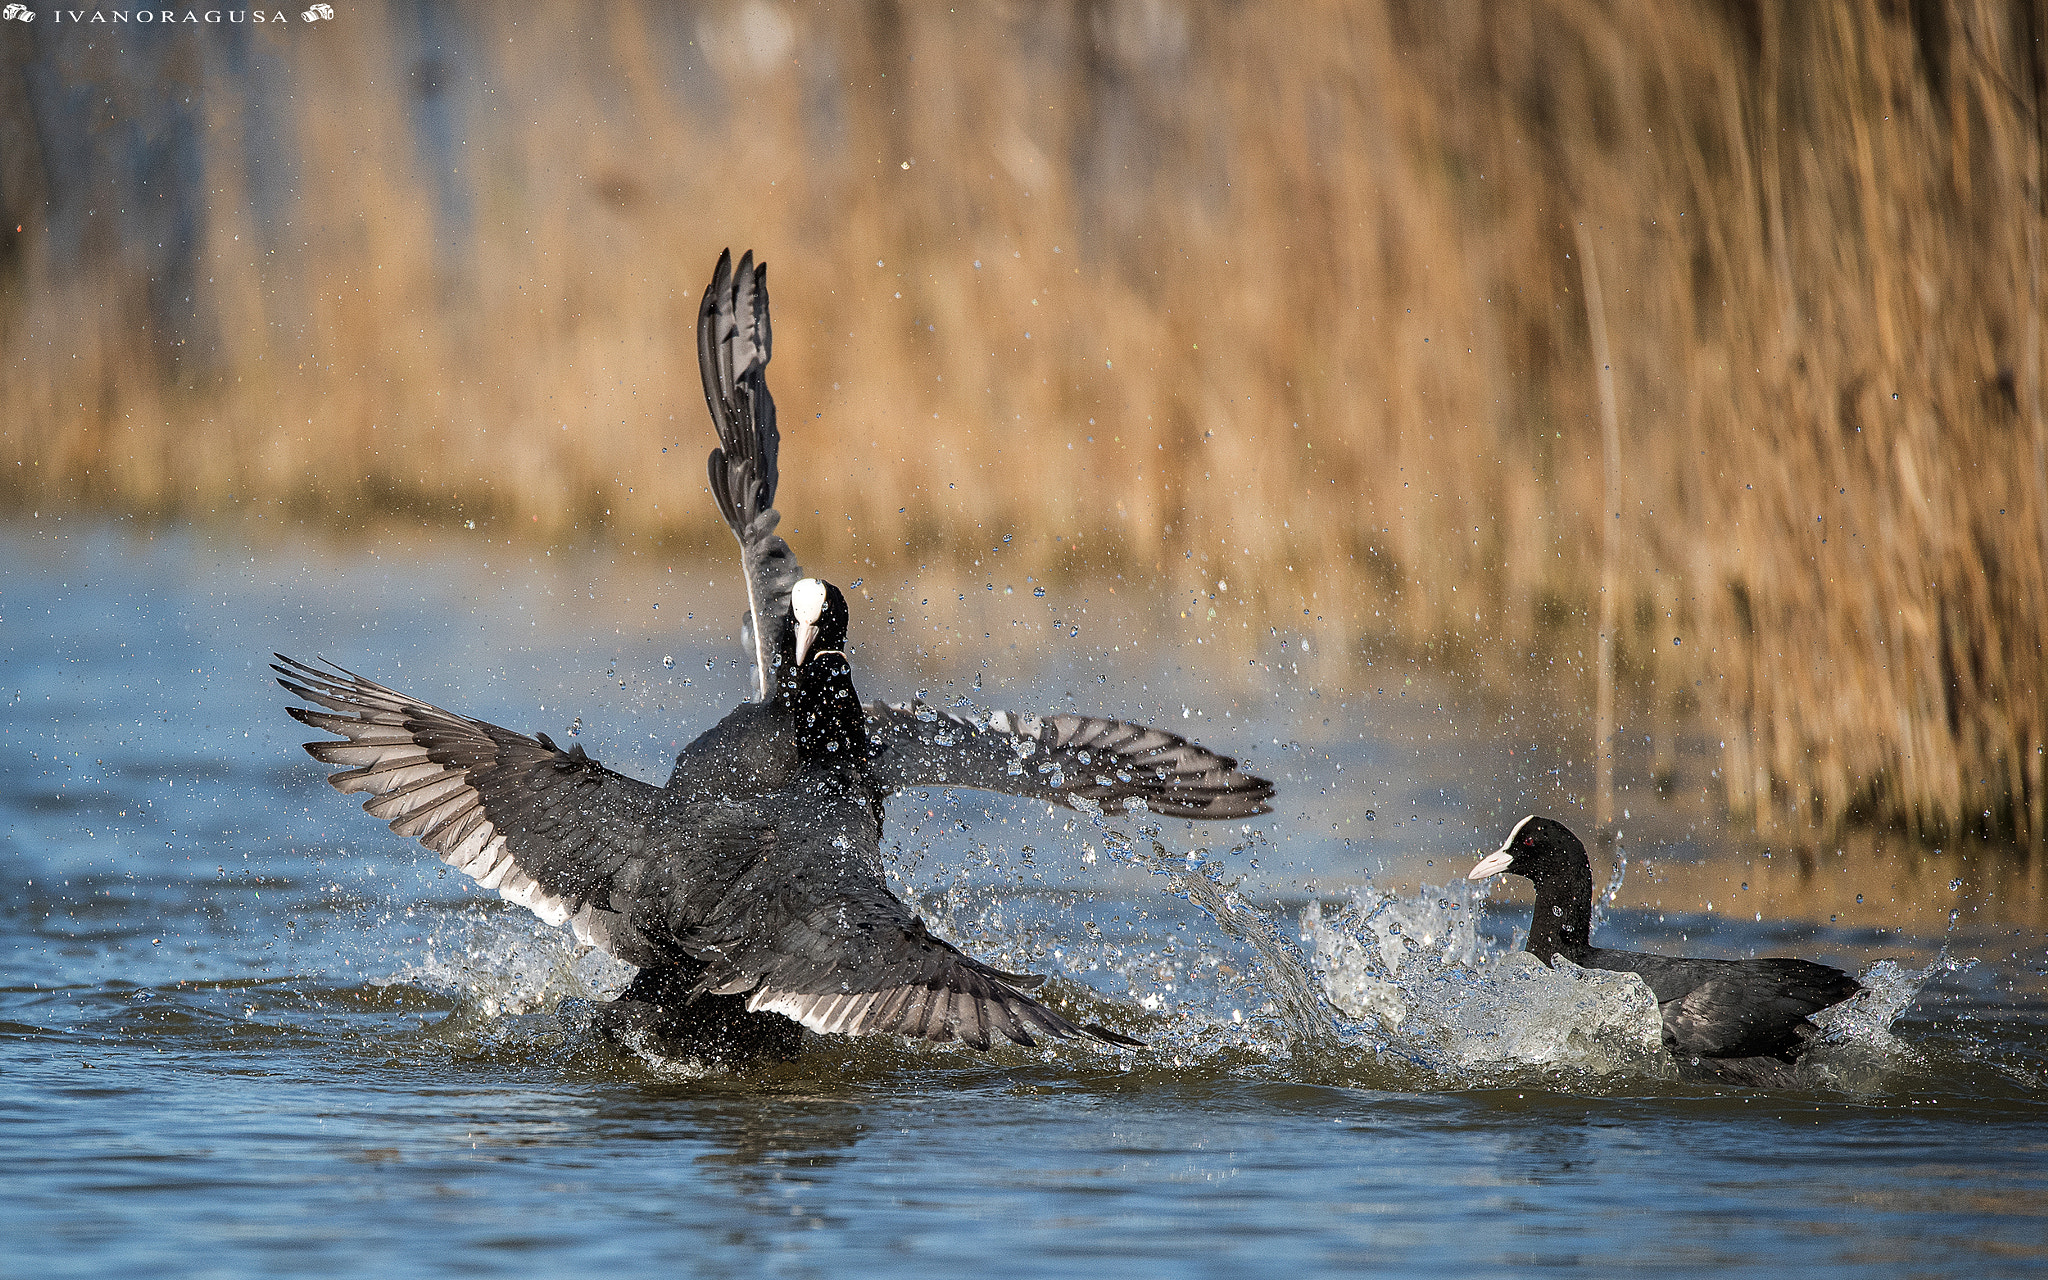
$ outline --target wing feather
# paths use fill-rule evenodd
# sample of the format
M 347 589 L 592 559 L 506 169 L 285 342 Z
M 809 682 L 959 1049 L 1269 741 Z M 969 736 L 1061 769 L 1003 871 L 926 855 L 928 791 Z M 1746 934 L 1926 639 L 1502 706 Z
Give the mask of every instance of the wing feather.
M 273 667 L 283 688 L 321 710 L 295 706 L 288 709 L 301 722 L 341 738 L 304 744 L 321 763 L 350 766 L 330 775 L 330 783 L 345 793 L 367 792 L 364 809 L 441 856 L 443 861 L 555 925 L 597 908 L 608 914 L 611 877 L 629 860 L 644 856 L 647 830 L 658 808 L 659 790 L 604 768 L 584 755 L 439 708 L 337 667 L 325 670 L 279 655 Z M 586 922 L 577 929 L 580 937 L 602 932 L 608 949 L 636 964 L 646 960 L 634 933 L 613 923 L 597 931 Z
M 734 272 L 729 249 L 722 253 L 700 304 L 697 333 L 700 370 L 706 401 L 720 441 L 707 460 L 709 483 L 722 515 L 739 543 L 752 621 L 753 655 L 757 665 L 757 697 L 764 702 L 774 693 L 774 649 L 789 611 L 789 591 L 802 574 L 787 543 L 775 533 L 780 517 L 774 506 L 778 477 L 779 429 L 764 373 L 772 348 L 765 264 L 756 265 L 749 251 Z
M 823 1034 L 888 1034 L 986 1049 L 999 1038 L 1030 1047 L 1042 1036 L 1057 1039 L 1084 1037 L 1111 1043 L 1109 1036 L 1076 1026 L 1019 989 L 1033 980 L 982 965 L 937 936 L 889 889 L 878 864 L 879 821 L 863 784 L 829 771 L 822 783 L 810 776 L 747 807 L 761 825 L 750 864 L 733 878 L 723 899 L 700 914 L 701 928 L 675 930 L 680 947 L 706 963 L 697 991 L 745 993 L 747 1010 L 780 1012 Z
M 923 704 L 866 704 L 870 736 L 879 744 L 872 771 L 889 790 L 936 785 L 961 786 L 1041 799 L 1068 806 L 1123 807 L 1141 801 L 1149 811 L 1168 817 L 1235 819 L 1270 812 L 1273 784 L 1240 770 L 1236 760 L 1166 731 L 1131 723 L 1070 714 L 1035 716 L 996 711 L 982 719 Z

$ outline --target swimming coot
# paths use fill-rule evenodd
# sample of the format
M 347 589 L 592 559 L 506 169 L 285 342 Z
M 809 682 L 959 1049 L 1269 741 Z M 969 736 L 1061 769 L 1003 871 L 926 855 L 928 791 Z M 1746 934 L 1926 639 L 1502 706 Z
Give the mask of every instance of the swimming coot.
M 1841 970 L 1803 960 L 1780 958 L 1734 960 L 1676 957 L 1596 947 L 1589 942 L 1593 878 L 1586 850 L 1574 833 L 1556 820 L 1532 815 L 1516 825 L 1502 845 L 1473 867 L 1467 878 L 1479 881 L 1503 872 L 1527 877 L 1536 887 L 1536 901 L 1526 949 L 1548 965 L 1559 954 L 1583 968 L 1636 973 L 1647 983 L 1661 1011 L 1664 1043 L 1673 1053 L 1737 1082 L 1783 1087 L 1794 1083 L 1788 1069 L 1812 1044 L 1818 1032 L 1808 1016 L 1850 998 L 1863 988 Z

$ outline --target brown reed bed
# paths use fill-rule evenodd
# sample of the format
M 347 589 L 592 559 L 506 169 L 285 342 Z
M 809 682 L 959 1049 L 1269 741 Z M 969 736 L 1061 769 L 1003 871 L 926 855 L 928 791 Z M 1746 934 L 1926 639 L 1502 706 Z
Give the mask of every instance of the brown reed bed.
M 1622 595 L 1614 659 L 1655 722 L 1705 713 L 1719 725 L 1728 802 L 1779 841 L 1856 818 L 1941 830 L 2048 831 L 2041 641 L 2048 614 L 2048 430 L 2040 397 L 2041 17 L 2011 5 L 1544 3 L 1463 6 L 1320 0 L 1289 12 L 1197 0 L 974 7 L 958 14 L 878 3 L 819 12 L 747 0 L 672 10 L 646 5 L 352 9 L 333 26 L 100 40 L 43 29 L 7 45 L 0 95 L 47 143 L 0 150 L 9 231 L 0 259 L 0 493 L 11 507 L 79 503 L 173 519 L 263 508 L 344 524 L 384 510 L 551 540 L 570 533 L 717 540 L 700 478 L 707 437 L 688 334 L 716 249 L 751 246 L 772 264 L 790 521 L 838 561 L 970 565 L 1008 533 L 1008 564 L 1044 577 L 1116 574 L 1174 603 L 1218 593 L 1344 660 L 1387 642 L 1482 670 L 1529 663 L 1587 702 L 1604 568 Z M 189 143 L 186 224 L 142 200 L 121 132 L 101 130 L 65 91 L 115 99 L 157 144 Z M 1619 429 L 1619 491 L 1607 502 L 1584 271 L 1598 270 Z M 1601 564 L 1602 518 L 1620 523 L 1615 564 Z

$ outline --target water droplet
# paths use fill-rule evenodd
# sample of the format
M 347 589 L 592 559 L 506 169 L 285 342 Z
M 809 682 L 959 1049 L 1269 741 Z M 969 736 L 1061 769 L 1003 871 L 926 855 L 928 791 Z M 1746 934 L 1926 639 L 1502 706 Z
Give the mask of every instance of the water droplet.
M 1856 902 L 1861 905 L 1864 901 L 1864 895 L 1859 893 L 1856 897 Z
M 1561 906 L 1553 905 L 1552 910 L 1553 917 L 1560 917 L 1563 915 Z
M 663 663 L 664 669 L 673 669 L 675 661 L 672 655 L 664 656 Z
M 1963 882 L 1960 878 L 1952 879 L 1949 883 L 1949 887 L 1952 892 L 1959 890 L 1962 886 Z
M 1376 812 L 1372 810 L 1368 810 L 1365 814 L 1365 820 L 1369 822 L 1376 820 Z
M 1674 636 L 1673 642 L 1674 646 L 1680 646 L 1682 642 L 1680 637 Z
M 1033 593 L 1035 597 L 1043 597 L 1046 595 L 1046 591 L 1042 586 L 1034 589 Z

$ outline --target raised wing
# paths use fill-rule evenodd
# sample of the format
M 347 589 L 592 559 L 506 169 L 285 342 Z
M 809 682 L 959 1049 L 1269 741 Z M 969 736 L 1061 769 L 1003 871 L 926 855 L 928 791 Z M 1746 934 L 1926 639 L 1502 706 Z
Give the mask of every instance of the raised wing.
M 536 739 L 435 707 L 337 667 L 328 672 L 277 654 L 279 684 L 314 707 L 288 707 L 296 720 L 339 737 L 305 744 L 306 751 L 322 763 L 346 766 L 328 779 L 342 793 L 368 792 L 364 808 L 401 836 L 413 837 L 480 885 L 530 909 L 550 924 L 571 923 L 579 939 L 642 965 L 652 958 L 609 907 L 613 879 L 629 862 L 644 859 L 662 795 L 657 788 L 611 771 L 586 755 L 580 744 L 564 752 L 543 735 Z
M 766 799 L 755 811 L 762 826 L 754 860 L 730 885 L 723 901 L 701 917 L 706 923 L 678 938 L 683 950 L 707 963 L 698 990 L 719 995 L 745 995 L 747 1010 L 778 1012 L 822 1033 L 889 1034 L 987 1049 L 998 1036 L 1029 1047 L 1041 1036 L 1063 1039 L 1083 1036 L 1110 1043 L 1136 1043 L 1100 1028 L 1080 1028 L 1020 991 L 1042 979 L 1005 973 L 973 960 L 937 937 L 888 889 L 876 865 L 880 822 L 860 788 L 827 778 L 821 783 L 806 781 Z
M 765 381 L 765 369 L 772 351 L 765 269 L 747 253 L 734 273 L 728 248 L 721 256 L 700 304 L 697 330 L 700 370 L 706 401 L 721 443 L 708 457 L 708 481 L 720 510 L 739 543 L 748 596 L 759 701 L 774 693 L 773 657 L 783 623 L 789 613 L 789 591 L 802 574 L 787 543 L 774 532 L 780 518 L 773 506 L 778 479 L 779 436 L 774 404 Z
M 1239 770 L 1236 761 L 1164 730 L 1113 720 L 1069 714 L 1042 716 L 995 712 L 983 720 L 922 704 L 867 704 L 868 728 L 878 748 L 871 772 L 890 792 L 916 786 L 950 785 L 1037 798 L 1074 808 L 1078 800 L 1113 809 L 1140 799 L 1156 815 L 1198 819 L 1235 819 L 1269 812 L 1273 784 Z

